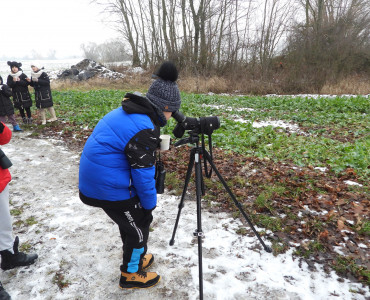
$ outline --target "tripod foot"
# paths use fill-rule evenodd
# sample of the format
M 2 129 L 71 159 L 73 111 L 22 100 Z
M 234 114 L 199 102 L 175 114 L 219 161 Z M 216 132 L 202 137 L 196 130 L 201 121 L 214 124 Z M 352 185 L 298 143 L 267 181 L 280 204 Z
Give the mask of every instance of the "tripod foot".
M 174 244 L 174 239 L 171 239 L 169 243 L 170 246 L 173 246 Z
M 265 245 L 264 250 L 269 253 L 272 253 L 272 249 L 268 246 Z

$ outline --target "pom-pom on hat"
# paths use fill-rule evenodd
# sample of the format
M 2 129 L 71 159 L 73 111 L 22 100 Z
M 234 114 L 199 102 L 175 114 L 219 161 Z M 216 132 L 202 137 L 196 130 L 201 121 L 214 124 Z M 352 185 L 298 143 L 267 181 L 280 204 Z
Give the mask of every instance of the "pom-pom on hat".
M 163 63 L 158 70 L 153 74 L 156 79 L 149 88 L 146 96 L 149 100 L 163 111 L 172 112 L 177 111 L 180 107 L 181 103 L 181 99 L 180 94 L 176 81 L 178 77 L 178 72 L 176 66 L 171 62 L 168 61 Z
M 14 65 L 15 66 L 19 69 L 22 65 L 23 64 L 19 62 L 19 63 L 15 61 L 8 61 L 7 63 L 10 67 L 11 69 Z

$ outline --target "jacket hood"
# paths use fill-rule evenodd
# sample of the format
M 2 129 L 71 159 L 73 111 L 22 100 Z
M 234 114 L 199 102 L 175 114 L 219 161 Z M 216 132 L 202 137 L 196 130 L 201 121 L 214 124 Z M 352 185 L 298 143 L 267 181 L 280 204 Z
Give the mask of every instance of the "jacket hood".
M 141 114 L 147 114 L 157 127 L 158 126 L 162 127 L 167 124 L 167 120 L 162 111 L 154 104 L 150 100 L 143 96 L 138 94 L 132 93 L 127 93 L 124 98 L 122 102 L 122 107 L 124 111 L 130 114 L 136 113 Z

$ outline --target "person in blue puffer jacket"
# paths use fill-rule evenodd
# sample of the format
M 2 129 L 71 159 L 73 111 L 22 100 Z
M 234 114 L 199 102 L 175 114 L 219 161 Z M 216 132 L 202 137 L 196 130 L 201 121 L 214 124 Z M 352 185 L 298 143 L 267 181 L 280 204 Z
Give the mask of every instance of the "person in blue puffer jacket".
M 147 242 L 149 234 L 149 226 L 153 219 L 152 212 L 156 208 L 157 198 L 155 183 L 155 153 L 159 146 L 160 140 L 160 127 L 165 126 L 172 113 L 178 110 L 181 104 L 180 94 L 176 81 L 178 77 L 177 67 L 171 62 L 164 62 L 155 74 L 157 78 L 151 85 L 145 97 L 138 93 L 127 93 L 122 102 L 122 106 L 112 111 L 101 119 L 86 142 L 80 159 L 79 178 L 79 194 L 83 203 L 102 208 L 106 213 L 119 227 L 123 245 L 123 262 L 120 267 L 121 273 L 119 287 L 124 288 L 145 288 L 153 286 L 160 281 L 160 277 L 156 272 L 144 272 L 154 261 L 153 254 L 147 254 Z

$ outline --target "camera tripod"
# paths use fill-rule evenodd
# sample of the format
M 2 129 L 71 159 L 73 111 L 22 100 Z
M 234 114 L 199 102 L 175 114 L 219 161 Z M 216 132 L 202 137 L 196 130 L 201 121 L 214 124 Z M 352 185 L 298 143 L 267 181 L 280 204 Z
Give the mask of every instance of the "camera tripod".
M 204 235 L 202 230 L 201 215 L 201 196 L 205 194 L 204 189 L 201 160 L 203 155 L 205 166 L 205 172 L 207 177 L 210 177 L 212 170 L 214 170 L 219 179 L 230 196 L 246 220 L 266 252 L 271 253 L 272 249 L 265 244 L 240 204 L 235 197 L 213 162 L 212 157 L 204 147 L 204 140 L 201 148 L 199 141 L 199 133 L 196 131 L 189 131 L 190 137 L 180 140 L 174 145 L 177 146 L 188 143 L 195 144 L 195 147 L 191 150 L 190 157 L 183 190 L 180 202 L 178 206 L 178 212 L 171 240 L 169 244 L 174 246 L 174 239 L 178 225 L 181 211 L 184 206 L 184 200 L 190 179 L 192 172 L 193 166 L 195 166 L 196 201 L 197 203 L 197 228 L 193 234 L 198 239 L 198 252 L 199 274 L 199 290 L 200 300 L 203 300 L 203 282 L 202 259 L 202 238 Z M 206 161 L 210 164 L 211 168 L 210 172 L 207 174 Z M 212 153 L 212 143 L 209 135 L 209 144 L 211 155 Z

